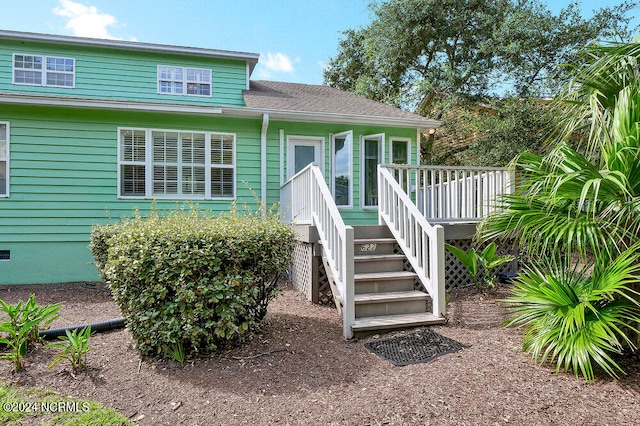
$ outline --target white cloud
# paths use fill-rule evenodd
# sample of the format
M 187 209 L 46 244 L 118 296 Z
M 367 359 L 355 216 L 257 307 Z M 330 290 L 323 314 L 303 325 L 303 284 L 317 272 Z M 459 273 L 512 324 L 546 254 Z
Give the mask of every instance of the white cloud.
M 286 55 L 278 52 L 274 54 L 268 51 L 266 59 L 262 63 L 267 69 L 275 72 L 294 73 L 295 71 L 293 64 L 290 58 Z
M 330 65 L 320 60 L 319 62 L 318 60 L 318 64 L 323 71 L 326 71 L 330 69 Z
M 72 31 L 74 36 L 110 39 L 117 39 L 109 33 L 108 27 L 115 25 L 118 22 L 114 16 L 101 12 L 94 6 L 88 6 L 68 0 L 59 0 L 59 6 L 53 8 L 53 13 L 57 15 L 68 19 L 66 28 Z

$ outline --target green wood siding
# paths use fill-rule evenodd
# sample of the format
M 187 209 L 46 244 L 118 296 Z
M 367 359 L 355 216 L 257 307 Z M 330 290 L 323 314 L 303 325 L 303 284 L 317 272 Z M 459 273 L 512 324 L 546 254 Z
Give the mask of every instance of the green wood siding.
M 0 199 L 0 250 L 11 250 L 11 261 L 0 261 L 0 284 L 94 280 L 99 278 L 93 266 L 86 264 L 92 259 L 87 247 L 91 225 L 130 215 L 136 208 L 148 212 L 153 200 L 117 199 L 117 127 L 140 127 L 162 129 L 229 132 L 236 134 L 236 181 L 238 203 L 256 210 L 257 204 L 252 191 L 260 192 L 260 120 L 246 120 L 217 117 L 196 117 L 184 115 L 93 111 L 53 108 L 8 106 L 0 104 L 0 117 L 11 124 L 11 150 L 10 154 L 11 174 L 11 197 Z M 229 210 L 229 201 L 206 200 L 196 202 L 203 208 L 217 212 Z M 179 200 L 156 200 L 157 207 L 163 211 L 185 204 Z
M 154 200 L 134 199 L 117 199 L 117 159 L 118 127 L 127 127 L 164 130 L 226 132 L 236 134 L 236 190 L 238 203 L 255 210 L 257 206 L 255 195 L 261 193 L 260 134 L 263 120 L 164 113 L 150 113 L 7 105 L 0 104 L 0 121 L 10 122 L 10 183 L 11 193 L 9 198 L 0 198 L 0 250 L 11 250 L 11 261 L 0 261 L 0 284 L 22 284 L 90 280 L 99 280 L 87 246 L 92 225 L 132 215 L 136 208 L 144 214 L 150 210 Z M 377 224 L 377 210 L 360 209 L 360 136 L 384 133 L 387 155 L 390 137 L 411 138 L 412 164 L 418 164 L 415 146 L 416 130 L 411 128 L 395 128 L 359 125 L 285 122 L 275 120 L 270 123 L 267 135 L 267 204 L 278 203 L 280 192 L 280 128 L 285 132 L 285 162 L 283 166 L 286 171 L 286 136 L 311 136 L 325 138 L 325 174 L 328 184 L 330 173 L 330 135 L 353 130 L 353 207 L 340 209 L 347 224 Z M 229 210 L 230 201 L 218 200 L 196 201 L 204 209 L 208 209 L 215 213 Z M 163 210 L 184 206 L 184 201 L 160 199 L 155 202 L 158 209 Z
M 218 106 L 244 106 L 242 91 L 246 88 L 246 62 L 242 60 L 203 58 L 171 54 L 163 54 L 102 48 L 60 45 L 49 43 L 0 40 L 0 92 L 116 100 Z M 12 63 L 13 53 L 70 57 L 75 59 L 75 88 L 45 87 L 13 84 Z M 157 65 L 205 68 L 212 70 L 212 97 L 169 95 L 157 94 Z

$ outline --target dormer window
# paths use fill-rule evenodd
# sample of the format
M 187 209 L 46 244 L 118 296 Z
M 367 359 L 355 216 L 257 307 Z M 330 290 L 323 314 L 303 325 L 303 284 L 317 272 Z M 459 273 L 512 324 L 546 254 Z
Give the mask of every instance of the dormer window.
M 190 96 L 211 96 L 211 69 L 191 68 L 159 65 L 157 69 L 158 89 L 158 94 L 170 94 Z
M 75 85 L 75 58 L 70 58 L 25 54 L 13 54 L 13 84 L 73 88 Z

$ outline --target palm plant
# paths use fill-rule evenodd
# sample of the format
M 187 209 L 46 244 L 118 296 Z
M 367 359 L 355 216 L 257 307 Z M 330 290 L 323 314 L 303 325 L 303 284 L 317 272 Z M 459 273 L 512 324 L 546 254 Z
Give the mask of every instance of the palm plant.
M 623 371 L 609 353 L 622 353 L 623 343 L 634 349 L 634 343 L 626 336 L 628 331 L 638 332 L 628 324 L 640 322 L 640 310 L 637 302 L 629 295 L 636 294 L 629 286 L 637 281 L 637 276 L 640 271 L 638 246 L 627 250 L 612 261 L 606 252 L 602 252 L 593 264 L 573 265 L 559 265 L 548 261 L 543 269 L 534 267 L 526 272 L 517 280 L 513 290 L 513 296 L 505 300 L 515 315 L 508 321 L 509 325 L 526 328 L 523 344 L 524 349 L 532 354 L 533 358 L 541 363 L 550 360 L 556 362 L 556 372 L 563 368 L 566 372 L 571 368 L 577 377 L 579 373 L 589 380 L 594 378 L 593 361 L 612 377 Z
M 565 367 L 571 366 L 588 378 L 592 378 L 591 359 L 600 365 L 607 373 L 615 375 L 616 366 L 605 352 L 619 352 L 619 343 L 608 334 L 604 338 L 601 330 L 622 330 L 622 324 L 632 325 L 637 320 L 638 270 L 626 275 L 624 285 L 615 291 L 602 293 L 595 283 L 618 273 L 604 267 L 607 262 L 626 261 L 638 262 L 637 257 L 629 257 L 628 251 L 640 241 L 640 51 L 640 43 L 595 45 L 584 50 L 582 65 L 558 101 L 568 115 L 556 134 L 558 146 L 545 157 L 524 153 L 514 160 L 513 164 L 521 174 L 523 183 L 515 193 L 504 198 L 504 210 L 486 220 L 481 227 L 482 238 L 514 237 L 532 261 L 532 267 L 516 285 L 514 296 L 509 299 L 512 307 L 518 304 L 524 307 L 510 324 L 527 326 L 524 348 L 531 351 L 536 359 L 549 357 Z M 584 323 L 584 328 L 569 327 L 547 303 L 531 303 L 532 298 L 549 298 L 549 291 L 573 304 L 586 298 L 590 302 L 583 314 L 594 320 Z M 579 131 L 586 135 L 586 143 L 579 151 L 564 142 Z M 571 269 L 595 261 L 593 273 L 574 274 Z M 584 338 L 585 329 L 596 333 L 602 341 Z M 630 339 L 623 338 L 622 342 L 632 347 Z M 550 266 L 545 257 L 553 259 Z

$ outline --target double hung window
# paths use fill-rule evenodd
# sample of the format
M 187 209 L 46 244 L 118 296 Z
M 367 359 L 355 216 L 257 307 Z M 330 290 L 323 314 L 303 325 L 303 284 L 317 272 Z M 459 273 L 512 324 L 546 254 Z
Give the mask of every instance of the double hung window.
M 24 54 L 13 54 L 13 83 L 16 84 L 60 87 L 73 88 L 75 85 L 75 58 L 70 58 Z
M 211 96 L 211 69 L 191 68 L 159 65 L 157 69 L 158 89 L 158 93 L 163 94 L 171 94 L 193 96 Z

